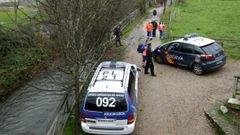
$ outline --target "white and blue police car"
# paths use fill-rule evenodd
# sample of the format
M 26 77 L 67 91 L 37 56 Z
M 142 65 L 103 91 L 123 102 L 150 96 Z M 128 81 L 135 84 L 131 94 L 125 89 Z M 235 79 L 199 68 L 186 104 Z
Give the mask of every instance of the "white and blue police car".
M 138 86 L 139 68 L 135 65 L 123 62 L 112 62 L 102 62 L 98 67 L 91 81 L 86 94 L 82 105 L 80 118 L 81 120 L 81 126 L 84 132 L 94 134 L 131 134 L 134 130 L 137 116 L 136 111 L 138 95 Z
M 225 65 L 226 61 L 226 57 L 224 51 L 224 49 L 217 43 L 213 40 L 208 38 L 198 36 L 197 34 L 189 34 L 180 39 L 169 42 L 166 43 L 161 46 L 157 47 L 153 52 L 153 56 L 158 63 L 164 63 L 181 66 L 184 67 L 191 69 L 195 74 L 200 75 L 206 72 L 216 70 L 220 68 Z

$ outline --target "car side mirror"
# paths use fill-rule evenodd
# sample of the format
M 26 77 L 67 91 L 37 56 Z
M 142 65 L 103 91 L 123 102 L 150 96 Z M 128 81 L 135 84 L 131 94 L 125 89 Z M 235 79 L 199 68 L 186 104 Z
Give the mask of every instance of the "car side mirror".
M 137 67 L 137 71 L 141 72 L 141 68 Z

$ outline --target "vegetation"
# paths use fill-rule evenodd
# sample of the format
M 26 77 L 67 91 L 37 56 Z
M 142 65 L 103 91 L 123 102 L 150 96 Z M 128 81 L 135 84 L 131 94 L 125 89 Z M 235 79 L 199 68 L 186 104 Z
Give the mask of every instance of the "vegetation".
M 14 20 L 17 15 L 17 19 L 19 23 L 25 23 L 25 25 L 28 21 L 27 16 L 25 15 L 30 15 L 34 12 L 32 10 L 26 9 L 21 9 L 21 11 L 18 11 L 16 15 L 13 9 L 0 8 L 0 15 L 1 25 L 5 26 L 6 27 L 12 27 L 17 23 L 13 22 L 16 20 Z
M 4 96 L 8 95 L 11 91 L 11 90 L 16 88 L 22 84 L 23 82 L 28 80 L 32 78 L 32 77 L 35 73 L 34 72 L 38 72 L 37 69 L 37 64 L 38 64 L 47 57 L 48 52 L 44 51 L 42 46 L 38 46 L 36 43 L 36 39 L 31 28 L 31 26 L 20 26 L 19 24 L 19 27 L 14 29 L 14 30 L 3 27 L 1 27 L 0 34 L 0 62 L 1 60 L 0 67 L 0 96 Z M 33 69 L 37 70 L 33 72 L 31 72 L 29 72 Z
M 230 110 L 232 109 L 228 110 L 231 112 L 224 114 L 219 110 L 219 114 L 227 121 L 235 125 L 236 125 L 240 126 L 240 122 L 239 115 L 240 115 L 238 110 Z
M 238 5 L 240 4 L 240 1 L 213 0 L 185 0 L 184 2 L 180 2 L 176 3 L 170 8 L 166 12 L 166 13 L 162 18 L 166 23 L 168 27 L 166 34 L 170 35 L 170 29 L 169 31 L 170 24 L 172 24 L 172 30 L 172 35 L 176 36 L 180 36 L 185 35 L 191 33 L 198 33 L 199 35 L 215 39 L 217 40 L 220 39 L 239 40 L 240 34 L 240 29 L 237 29 L 240 22 L 238 18 L 240 14 Z M 224 42 L 224 47 L 227 54 L 230 58 L 240 59 L 240 43 L 234 42 Z M 172 23 L 170 23 L 169 21 L 169 17 L 170 13 L 172 17 Z
M 43 64 L 42 61 L 50 57 L 49 55 L 51 51 L 49 47 L 46 51 L 45 46 L 41 45 L 39 38 L 36 32 L 36 27 L 38 26 L 33 27 L 29 17 L 34 13 L 30 8 L 26 9 L 19 9 L 14 6 L 14 4 L 9 4 L 7 5 L 0 5 L 0 18 L 1 22 L 0 29 L 0 85 L 0 101 L 5 99 L 14 90 L 20 86 L 25 82 L 31 79 L 37 73 L 41 71 L 46 68 L 46 64 Z

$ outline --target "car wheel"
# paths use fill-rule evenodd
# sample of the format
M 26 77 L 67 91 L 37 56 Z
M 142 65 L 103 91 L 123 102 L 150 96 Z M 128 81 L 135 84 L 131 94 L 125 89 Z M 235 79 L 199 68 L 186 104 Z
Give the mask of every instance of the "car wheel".
M 163 64 L 163 60 L 161 56 L 157 55 L 156 58 L 156 62 L 160 64 Z
M 198 75 L 202 75 L 204 71 L 203 70 L 202 66 L 199 64 L 194 64 L 192 68 L 193 72 Z

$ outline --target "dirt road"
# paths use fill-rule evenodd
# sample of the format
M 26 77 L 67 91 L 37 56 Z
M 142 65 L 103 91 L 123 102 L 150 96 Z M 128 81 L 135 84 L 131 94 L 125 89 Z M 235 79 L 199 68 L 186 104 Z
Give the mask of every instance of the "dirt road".
M 208 121 L 204 115 L 203 108 L 212 104 L 217 100 L 226 99 L 230 97 L 232 93 L 231 86 L 232 88 L 234 82 L 233 75 L 240 74 L 240 61 L 236 61 L 228 59 L 226 65 L 221 70 L 201 76 L 197 76 L 188 70 L 175 67 L 168 65 L 160 65 L 155 62 L 155 70 L 158 77 L 153 77 L 149 75 L 145 75 L 141 72 L 139 84 L 139 93 L 138 116 L 136 128 L 134 135 L 213 135 L 214 131 L 210 126 Z M 128 46 L 125 61 L 141 66 L 141 57 L 136 50 L 138 44 L 146 39 L 146 34 L 144 27 L 148 19 L 145 20 L 145 21 L 137 26 L 129 37 L 124 41 Z M 153 48 L 161 44 L 159 38 L 156 38 L 152 40 Z M 158 8 L 158 13 L 160 13 L 162 9 Z

